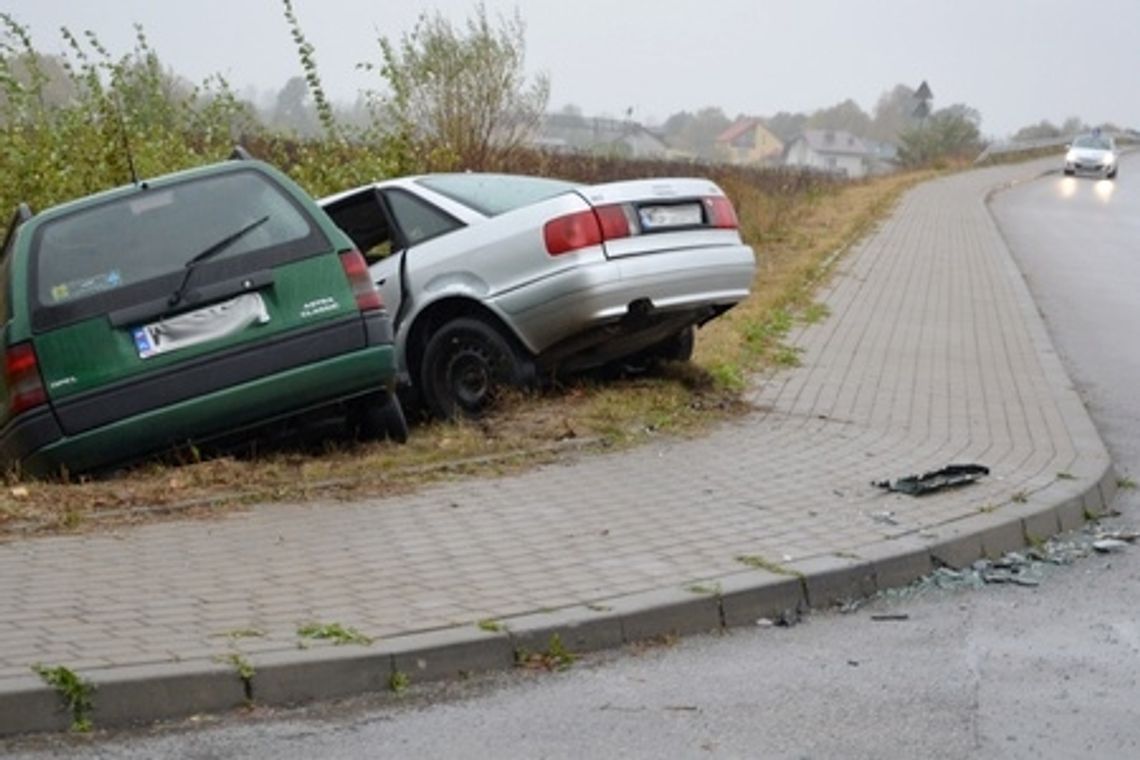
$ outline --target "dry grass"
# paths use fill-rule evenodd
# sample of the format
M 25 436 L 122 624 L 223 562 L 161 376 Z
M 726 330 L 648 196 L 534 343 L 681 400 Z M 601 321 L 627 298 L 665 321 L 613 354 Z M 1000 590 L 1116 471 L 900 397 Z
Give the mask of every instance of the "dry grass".
M 812 308 L 811 298 L 835 254 L 861 237 L 890 209 L 903 191 L 931 174 L 902 174 L 844 186 L 824 188 L 793 204 L 744 186 L 726 188 L 735 200 L 746 240 L 759 252 L 760 268 L 752 297 L 700 331 L 693 364 L 672 366 L 660 377 L 594 384 L 586 381 L 532 398 L 516 399 L 497 414 L 478 423 L 421 425 L 415 429 L 407 445 L 345 443 L 342 439 L 327 439 L 318 452 L 296 445 L 253 456 L 230 456 L 176 466 L 151 464 L 105 479 L 68 483 L 27 481 L 9 477 L 0 493 L 0 538 L 104 528 L 157 520 L 167 516 L 209 517 L 254 503 L 365 498 L 403 493 L 431 482 L 462 477 L 497 475 L 534 467 L 580 451 L 632 446 L 660 435 L 695 434 L 715 422 L 747 412 L 739 395 L 750 372 L 794 362 L 795 356 L 780 341 L 796 319 L 825 317 L 825 312 Z

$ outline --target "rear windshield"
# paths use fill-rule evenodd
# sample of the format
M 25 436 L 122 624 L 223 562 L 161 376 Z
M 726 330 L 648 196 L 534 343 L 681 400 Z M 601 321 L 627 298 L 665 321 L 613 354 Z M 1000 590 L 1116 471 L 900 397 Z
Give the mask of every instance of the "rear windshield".
M 275 186 L 256 173 L 239 173 L 204 178 L 172 186 L 148 190 L 64 217 L 42 227 L 35 256 L 37 263 L 38 301 L 46 306 L 58 304 L 149 279 L 183 267 L 186 262 L 261 218 L 267 219 L 217 253 L 216 258 L 231 257 L 305 238 L 310 232 L 310 223 Z
M 32 290 L 40 309 L 33 320 L 39 330 L 157 296 L 180 280 L 189 261 L 206 254 L 194 271 L 196 285 L 329 250 L 330 243 L 302 206 L 261 172 L 247 169 L 146 189 L 51 220 L 38 229 L 32 244 Z
M 453 174 L 426 177 L 416 180 L 422 185 L 451 199 L 461 203 L 487 216 L 493 216 L 574 190 L 578 185 L 560 180 L 528 176 L 481 174 Z

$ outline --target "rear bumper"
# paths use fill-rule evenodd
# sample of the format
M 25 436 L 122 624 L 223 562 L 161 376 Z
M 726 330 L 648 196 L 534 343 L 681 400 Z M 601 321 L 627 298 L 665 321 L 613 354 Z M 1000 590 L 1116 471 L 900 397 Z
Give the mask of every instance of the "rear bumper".
M 663 252 L 596 261 L 563 271 L 495 299 L 494 304 L 513 324 L 521 340 L 537 355 L 578 335 L 608 324 L 618 323 L 631 314 L 631 305 L 640 314 L 704 313 L 711 309 L 718 312 L 747 298 L 755 275 L 756 263 L 752 249 L 744 245 L 731 245 Z
M 356 346 L 347 347 L 332 336 L 346 332 L 344 325 L 334 325 L 285 340 L 197 362 L 175 373 L 136 380 L 22 415 L 0 431 L 0 458 L 9 465 L 18 463 L 22 471 L 34 475 L 51 475 L 65 468 L 74 474 L 137 458 L 192 441 L 203 441 L 215 437 L 394 387 L 395 353 L 387 318 L 381 320 L 355 319 Z M 313 348 L 324 342 L 324 351 Z

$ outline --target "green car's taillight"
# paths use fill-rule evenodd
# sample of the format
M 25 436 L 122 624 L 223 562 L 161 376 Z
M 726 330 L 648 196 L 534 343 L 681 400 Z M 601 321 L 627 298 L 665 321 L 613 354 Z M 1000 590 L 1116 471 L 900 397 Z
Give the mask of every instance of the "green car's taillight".
M 383 309 L 383 303 L 379 292 L 371 277 L 367 264 L 362 254 L 357 249 L 340 253 L 340 260 L 345 273 L 349 281 L 357 306 L 362 311 Z
M 8 391 L 8 416 L 13 417 L 29 409 L 46 403 L 47 398 L 38 367 L 38 363 L 33 347 L 30 343 L 19 343 L 8 348 L 5 355 L 5 378 Z

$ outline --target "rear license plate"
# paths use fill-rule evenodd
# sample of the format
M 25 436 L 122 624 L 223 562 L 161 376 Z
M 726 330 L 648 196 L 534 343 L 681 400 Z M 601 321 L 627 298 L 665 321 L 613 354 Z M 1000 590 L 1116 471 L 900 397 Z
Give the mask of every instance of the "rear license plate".
M 699 203 L 644 206 L 638 209 L 640 222 L 643 229 L 652 230 L 665 228 L 699 226 L 703 220 L 701 207 Z
M 231 335 L 255 324 L 265 324 L 270 320 L 264 301 L 259 293 L 245 293 L 232 299 L 137 327 L 130 330 L 139 357 L 144 359 Z

